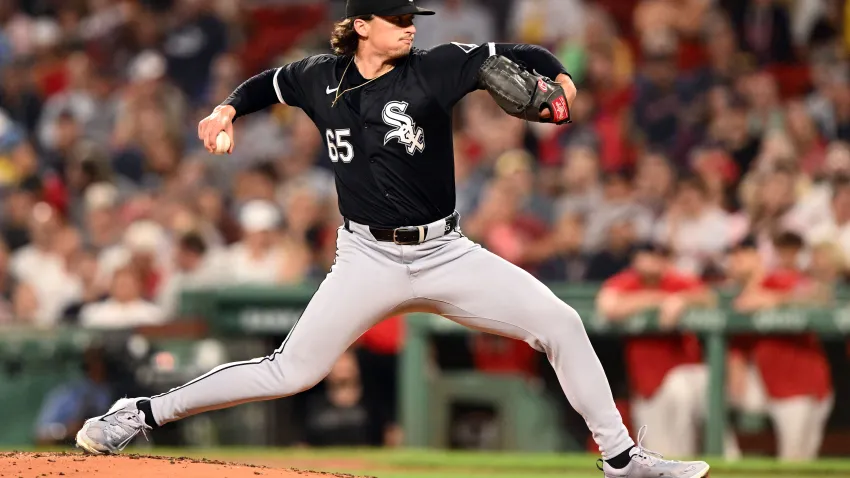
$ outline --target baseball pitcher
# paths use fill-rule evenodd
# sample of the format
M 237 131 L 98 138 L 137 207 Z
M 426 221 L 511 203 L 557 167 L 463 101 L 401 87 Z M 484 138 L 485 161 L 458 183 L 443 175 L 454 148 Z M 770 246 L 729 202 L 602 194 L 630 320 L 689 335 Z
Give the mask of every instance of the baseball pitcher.
M 577 313 L 532 276 L 463 236 L 455 206 L 451 110 L 467 93 L 485 88 L 508 114 L 531 121 L 567 124 L 576 89 L 561 63 L 545 49 L 530 45 L 488 43 L 481 45 L 450 43 L 425 51 L 414 49 L 414 16 L 434 14 L 417 6 L 415 0 L 348 0 L 345 19 L 335 25 L 331 44 L 335 53 L 318 55 L 261 73 L 242 84 L 198 126 L 198 136 L 211 153 L 222 130 L 232 138 L 234 120 L 277 103 L 302 108 L 318 128 L 332 161 L 343 224 L 337 230 L 337 260 L 282 345 L 267 357 L 222 365 L 187 384 L 150 398 L 120 399 L 106 414 L 88 420 L 77 435 L 77 445 L 91 453 L 114 453 L 123 449 L 138 433 L 202 412 L 293 395 L 312 387 L 324 378 L 338 357 L 362 334 L 385 317 L 415 311 L 436 313 L 473 329 L 522 340 L 547 355 L 572 406 L 583 416 L 603 455 L 598 465 L 607 478 L 696 478 L 708 475 L 708 463 L 667 461 L 631 440 L 612 398 L 607 379 Z

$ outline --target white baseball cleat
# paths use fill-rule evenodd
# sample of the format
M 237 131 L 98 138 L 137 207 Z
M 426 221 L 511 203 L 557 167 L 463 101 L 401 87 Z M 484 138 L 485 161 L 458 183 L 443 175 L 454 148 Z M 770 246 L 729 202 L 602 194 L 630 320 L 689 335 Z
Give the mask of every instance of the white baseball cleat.
M 644 449 L 641 444 L 647 428 L 643 426 L 638 433 L 638 443 L 630 452 L 631 461 L 627 466 L 621 469 L 614 468 L 604 461 L 600 469 L 604 474 L 604 478 L 703 478 L 708 477 L 710 466 L 704 461 L 690 461 L 686 462 L 663 459 L 661 454 Z
M 143 412 L 137 408 L 136 403 L 145 398 L 136 398 L 132 399 L 120 399 L 114 404 L 105 415 L 92 418 L 86 421 L 76 436 L 76 443 L 78 447 L 92 454 L 114 454 L 123 450 L 140 432 L 147 438 L 145 430 L 152 428 L 145 423 L 145 417 Z

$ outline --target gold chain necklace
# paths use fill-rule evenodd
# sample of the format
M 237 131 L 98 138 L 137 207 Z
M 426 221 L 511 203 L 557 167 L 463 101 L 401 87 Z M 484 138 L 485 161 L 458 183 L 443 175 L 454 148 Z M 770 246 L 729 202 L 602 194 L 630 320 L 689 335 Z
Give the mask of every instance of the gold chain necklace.
M 349 68 L 354 61 L 354 56 L 352 56 L 352 59 L 346 67 L 342 75 L 338 86 L 336 95 L 331 107 L 334 107 L 340 98 L 346 93 L 364 86 L 381 77 L 382 75 L 377 76 L 359 85 L 345 90 L 341 92 L 339 92 L 340 89 L 345 76 Z

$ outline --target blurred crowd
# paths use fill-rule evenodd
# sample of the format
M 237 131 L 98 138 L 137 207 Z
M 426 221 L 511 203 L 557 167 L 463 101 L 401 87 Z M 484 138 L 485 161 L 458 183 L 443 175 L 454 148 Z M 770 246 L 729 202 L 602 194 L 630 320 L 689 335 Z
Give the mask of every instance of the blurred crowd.
M 529 124 L 503 114 L 485 92 L 471 94 L 455 109 L 457 200 L 463 232 L 495 253 L 551 282 L 606 281 L 609 289 L 632 292 L 655 288 L 634 303 L 658 305 L 662 298 L 671 323 L 691 301 L 710 301 L 704 286 L 740 285 L 745 291 L 738 306 L 749 311 L 797 300 L 824 303 L 845 279 L 850 248 L 850 75 L 848 61 L 850 8 L 841 0 L 437 0 L 420 2 L 440 15 L 417 19 L 416 47 L 425 48 L 451 41 L 478 44 L 492 40 L 541 44 L 561 58 L 579 88 L 569 127 Z M 344 1 L 277 0 L 0 0 L 0 323 L 118 328 L 164 323 L 175 316 L 180 289 L 223 285 L 313 283 L 323 278 L 334 258 L 335 229 L 341 224 L 326 147 L 308 116 L 283 105 L 237 120 L 233 156 L 210 156 L 196 138 L 196 125 L 244 79 L 262 70 L 328 50 L 329 27 L 340 15 Z M 673 368 L 701 362 L 699 349 L 680 343 L 642 351 L 671 350 L 654 377 L 632 380 L 648 402 Z M 735 363 L 766 362 L 781 345 L 741 341 Z M 640 252 L 663 257 L 670 290 L 660 294 L 657 275 L 641 276 Z M 829 400 L 829 386 L 819 382 L 816 401 Z M 643 423 L 660 409 L 644 402 Z M 608 299 L 606 306 L 622 313 L 623 301 Z M 818 355 L 815 339 L 798 347 Z M 782 449 L 810 449 L 792 440 Z
M 486 93 L 471 94 L 457 109 L 455 153 L 459 209 L 467 235 L 547 281 L 603 281 L 627 266 L 633 247 L 648 242 L 669 246 L 679 270 L 713 281 L 726 279 L 728 250 L 745 237 L 754 236 L 767 269 L 779 263 L 772 239 L 782 231 L 802 234 L 806 246 L 799 265 L 808 266 L 810 247 L 832 247 L 837 258 L 850 251 L 850 194 L 842 180 L 850 171 L 850 93 L 844 49 L 842 2 L 660 0 L 624 2 L 571 0 L 495 2 L 498 8 L 469 0 L 447 0 L 430 5 L 444 14 L 419 20 L 417 44 L 422 49 L 447 41 L 478 43 L 494 38 L 542 44 L 558 54 L 580 87 L 570 127 L 528 124 L 498 112 Z M 327 50 L 325 29 L 338 13 L 341 2 L 222 2 L 204 0 L 112 1 L 4 1 L 0 3 L 0 153 L 3 254 L 0 273 L 5 298 L 3 320 L 52 325 L 67 320 L 106 327 L 119 315 L 137 323 L 159 323 L 174 313 L 177 291 L 188 286 L 289 283 L 320 280 L 333 258 L 333 231 L 339 224 L 333 180 L 322 139 L 304 113 L 281 105 L 238 121 L 235 155 L 220 158 L 206 154 L 195 137 L 196 122 L 245 78 L 259 69 Z M 270 49 L 265 31 L 281 27 L 267 9 L 287 18 L 289 41 Z

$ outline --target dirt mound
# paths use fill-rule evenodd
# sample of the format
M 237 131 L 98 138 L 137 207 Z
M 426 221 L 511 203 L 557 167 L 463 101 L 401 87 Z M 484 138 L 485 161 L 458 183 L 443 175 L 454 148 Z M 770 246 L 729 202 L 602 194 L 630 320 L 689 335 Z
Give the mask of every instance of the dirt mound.
M 36 453 L 10 452 L 0 454 L 0 478 L 32 478 L 64 476 L 68 477 L 129 478 L 176 477 L 185 478 L 326 478 L 339 477 L 354 478 L 353 475 L 316 472 L 293 469 L 283 469 L 247 464 L 232 463 L 215 460 L 145 456 L 132 454 L 115 456 L 94 456 L 77 453 Z

